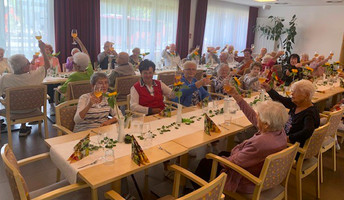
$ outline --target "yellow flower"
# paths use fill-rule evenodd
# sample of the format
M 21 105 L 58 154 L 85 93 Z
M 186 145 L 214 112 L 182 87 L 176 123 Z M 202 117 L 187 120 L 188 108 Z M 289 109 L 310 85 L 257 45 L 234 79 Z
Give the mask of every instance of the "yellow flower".
M 294 73 L 297 73 L 299 71 L 296 69 L 292 69 L 293 74 Z
M 307 67 L 304 68 L 312 72 L 314 71 L 314 69 L 307 66 Z
M 174 86 L 178 86 L 183 85 L 183 82 L 179 81 L 179 82 L 174 83 Z
M 110 97 L 118 95 L 117 94 L 116 90 L 115 92 L 109 93 L 108 96 Z
M 336 62 L 334 63 L 336 64 L 340 64 L 340 62 L 338 61 Z
M 217 54 L 217 51 L 212 52 L 215 54 Z
M 326 62 L 328 63 L 325 63 L 326 66 L 330 66 L 330 63 Z
M 234 76 L 234 79 L 236 82 L 239 87 L 241 84 L 241 83 L 236 76 L 235 78 Z
M 197 51 L 194 52 L 194 53 L 196 56 L 199 55 Z
M 146 54 L 144 53 L 141 55 L 146 56 Z

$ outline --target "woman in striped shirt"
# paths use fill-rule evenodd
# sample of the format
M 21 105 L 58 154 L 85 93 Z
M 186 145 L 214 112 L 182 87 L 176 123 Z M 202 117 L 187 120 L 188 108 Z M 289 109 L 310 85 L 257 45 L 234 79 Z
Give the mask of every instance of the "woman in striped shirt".
M 93 92 L 82 95 L 79 99 L 77 110 L 74 119 L 75 124 L 73 132 L 78 132 L 86 130 L 93 128 L 97 128 L 103 126 L 109 125 L 117 122 L 117 118 L 114 116 L 117 116 L 116 109 L 113 109 L 109 106 L 106 98 L 102 96 L 96 98 L 94 91 Z M 91 81 L 92 88 L 97 88 L 95 87 L 101 88 L 101 92 L 105 93 L 108 91 L 109 83 L 108 77 L 103 73 L 94 73 L 91 77 L 90 83 Z M 108 118 L 110 114 L 113 118 Z M 121 116 L 121 113 L 118 114 Z

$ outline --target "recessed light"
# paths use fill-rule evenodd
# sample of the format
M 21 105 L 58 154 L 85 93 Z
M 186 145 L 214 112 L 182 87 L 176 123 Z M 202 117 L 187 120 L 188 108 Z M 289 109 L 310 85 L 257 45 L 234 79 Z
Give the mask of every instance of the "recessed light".
M 340 0 L 328 0 L 330 1 L 326 1 L 326 3 L 342 3 L 344 1 Z
M 253 1 L 260 2 L 266 2 L 264 3 L 269 2 L 276 2 L 278 0 L 255 0 Z

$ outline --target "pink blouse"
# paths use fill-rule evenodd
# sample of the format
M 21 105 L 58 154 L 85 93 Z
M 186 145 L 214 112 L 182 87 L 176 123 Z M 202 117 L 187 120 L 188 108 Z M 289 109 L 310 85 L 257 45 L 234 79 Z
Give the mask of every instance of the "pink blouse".
M 45 62 L 44 64 L 44 58 L 41 56 L 34 60 L 34 64 L 31 65 L 31 70 L 35 70 L 39 67 L 44 66 Z M 61 68 L 59 61 L 57 57 L 50 57 L 49 62 L 50 60 L 50 66 L 54 68 L 57 67 L 59 73 L 60 72 L 62 71 Z
M 226 158 L 226 159 L 243 168 L 258 178 L 259 176 L 266 157 L 271 154 L 281 151 L 287 147 L 287 137 L 283 129 L 280 131 L 262 133 L 259 131 L 251 138 L 234 147 L 231 152 L 231 156 Z M 233 192 L 237 191 L 243 193 L 253 193 L 255 185 L 247 179 L 241 176 L 240 174 L 229 168 L 225 167 L 223 171 L 227 173 L 227 178 L 225 186 L 225 190 L 231 191 Z M 245 100 L 241 100 L 238 104 L 243 112 L 253 125 L 257 127 L 257 116 L 254 110 L 249 106 Z

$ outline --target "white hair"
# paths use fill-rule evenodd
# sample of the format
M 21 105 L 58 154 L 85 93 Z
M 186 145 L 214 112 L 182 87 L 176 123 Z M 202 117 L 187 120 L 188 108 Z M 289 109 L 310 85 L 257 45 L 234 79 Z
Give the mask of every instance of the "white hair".
M 275 101 L 267 100 L 268 101 L 259 102 L 257 105 L 257 112 L 259 116 L 260 121 L 264 123 L 268 124 L 269 130 L 274 131 L 276 131 L 283 130 L 286 123 L 289 117 L 285 107 L 280 103 Z
M 222 69 L 226 67 L 226 68 L 230 69 L 228 65 L 229 64 L 221 63 L 217 70 L 217 74 L 219 74 L 219 73 Z
M 195 62 L 191 61 L 187 61 L 183 64 L 183 68 L 184 70 L 186 66 L 192 65 L 196 66 L 197 69 L 197 64 Z
M 108 77 L 105 73 L 101 72 L 95 72 L 97 73 L 93 73 L 90 79 L 91 86 L 92 85 L 96 85 L 98 81 L 98 80 L 103 79 L 107 79 L 108 81 Z
M 86 54 L 82 52 L 79 52 L 73 55 L 73 61 L 76 65 L 80 67 L 81 70 L 85 70 L 88 65 L 90 61 L 89 56 Z
M 78 50 L 79 53 L 80 51 L 81 50 L 77 48 L 73 48 L 71 51 L 71 55 L 73 56 L 73 52 L 76 50 Z
M 268 59 L 271 60 L 273 57 L 270 55 L 266 54 L 262 59 L 263 63 L 264 62 Z
M 299 92 L 305 94 L 309 99 L 307 100 L 312 100 L 314 94 L 316 90 L 314 86 L 311 81 L 303 79 L 303 80 L 298 81 L 292 84 L 291 87 L 291 91 L 299 90 Z
M 9 63 L 11 68 L 15 75 L 16 74 L 21 74 L 24 67 L 25 68 L 29 63 L 29 62 L 27 58 L 24 55 L 20 54 L 15 54 L 8 59 L 8 63 Z

